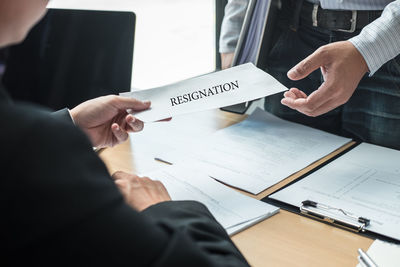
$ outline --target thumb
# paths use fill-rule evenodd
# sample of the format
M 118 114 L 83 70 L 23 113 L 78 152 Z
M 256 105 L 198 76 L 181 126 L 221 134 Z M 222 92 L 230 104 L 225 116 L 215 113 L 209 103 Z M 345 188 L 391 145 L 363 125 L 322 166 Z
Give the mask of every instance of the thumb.
M 141 101 L 137 99 L 129 97 L 127 97 L 115 96 L 112 101 L 113 101 L 113 103 L 117 108 L 121 110 L 130 109 L 134 111 L 139 111 L 147 109 L 150 107 L 151 103 L 150 101 Z
M 121 171 L 117 171 L 113 174 L 112 174 L 111 178 L 115 180 L 122 179 L 129 179 L 129 178 L 131 175 L 125 172 Z
M 317 50 L 299 63 L 290 70 L 288 71 L 287 75 L 289 79 L 294 80 L 299 80 L 304 78 L 323 65 L 323 61 L 322 56 L 319 50 Z

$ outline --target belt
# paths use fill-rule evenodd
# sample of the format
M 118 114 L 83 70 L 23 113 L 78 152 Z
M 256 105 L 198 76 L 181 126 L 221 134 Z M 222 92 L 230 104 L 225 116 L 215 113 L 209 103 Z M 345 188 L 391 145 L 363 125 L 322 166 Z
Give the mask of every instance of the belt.
M 322 9 L 318 4 L 314 4 L 304 1 L 301 11 L 300 15 L 301 23 L 305 23 L 312 26 L 334 31 L 349 32 L 351 33 L 357 30 L 360 30 L 367 25 L 382 15 L 382 10 L 375 10 L 371 11 L 365 10 L 334 10 Z

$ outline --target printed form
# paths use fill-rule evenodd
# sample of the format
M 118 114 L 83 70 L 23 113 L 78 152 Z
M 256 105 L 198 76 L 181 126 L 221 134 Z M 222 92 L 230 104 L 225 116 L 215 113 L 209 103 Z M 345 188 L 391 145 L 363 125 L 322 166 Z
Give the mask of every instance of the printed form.
M 307 200 L 311 200 L 332 207 L 342 209 L 359 217 L 364 217 L 370 220 L 370 225 L 365 229 L 367 230 L 400 240 L 400 151 L 390 149 L 365 143 L 363 143 L 305 178 L 282 190 L 270 196 L 272 198 L 296 206 L 300 206 L 302 201 Z
M 159 180 L 163 183 L 171 197 L 172 200 L 193 200 L 204 204 L 220 224 L 225 228 L 230 236 L 277 213 L 279 208 L 244 195 L 226 186 L 219 183 L 200 171 L 196 170 L 180 165 L 175 165 L 146 175 L 155 180 Z
M 173 163 L 183 161 L 191 165 L 204 170 L 212 177 L 222 182 L 251 193 L 257 194 L 295 173 L 346 144 L 352 139 L 341 137 L 302 125 L 286 121 L 272 115 L 258 108 L 247 119 L 240 123 L 218 131 L 214 134 L 209 136 L 206 142 L 195 144 L 184 152 L 180 151 L 164 152 L 160 157 L 165 160 Z

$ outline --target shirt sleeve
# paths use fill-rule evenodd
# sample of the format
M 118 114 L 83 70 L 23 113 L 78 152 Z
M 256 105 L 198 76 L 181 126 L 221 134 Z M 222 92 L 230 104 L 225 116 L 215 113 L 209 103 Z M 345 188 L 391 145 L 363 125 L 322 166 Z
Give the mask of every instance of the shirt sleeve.
M 224 18 L 222 22 L 221 29 L 221 33 L 219 43 L 219 53 L 233 53 L 236 47 L 239 37 L 242 26 L 246 12 L 249 0 L 229 0 L 225 8 L 225 13 Z
M 400 53 L 400 0 L 397 0 L 386 6 L 380 18 L 377 19 L 365 27 L 360 34 L 354 37 L 349 40 L 358 50 L 364 58 L 369 68 L 371 76 L 384 64 L 395 57 Z

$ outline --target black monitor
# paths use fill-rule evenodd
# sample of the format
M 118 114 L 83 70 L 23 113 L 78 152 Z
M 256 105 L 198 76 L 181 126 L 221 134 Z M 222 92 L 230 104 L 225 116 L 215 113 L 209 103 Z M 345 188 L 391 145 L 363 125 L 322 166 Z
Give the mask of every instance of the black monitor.
M 60 9 L 50 9 L 47 14 L 39 24 L 35 26 L 22 44 L 9 48 L 7 52 L 6 69 L 3 80 L 5 86 L 13 98 L 36 103 L 47 106 L 53 109 L 59 109 L 65 107 L 71 108 L 86 100 L 103 95 L 112 94 L 130 90 L 131 84 L 135 26 L 136 18 L 133 12 Z

